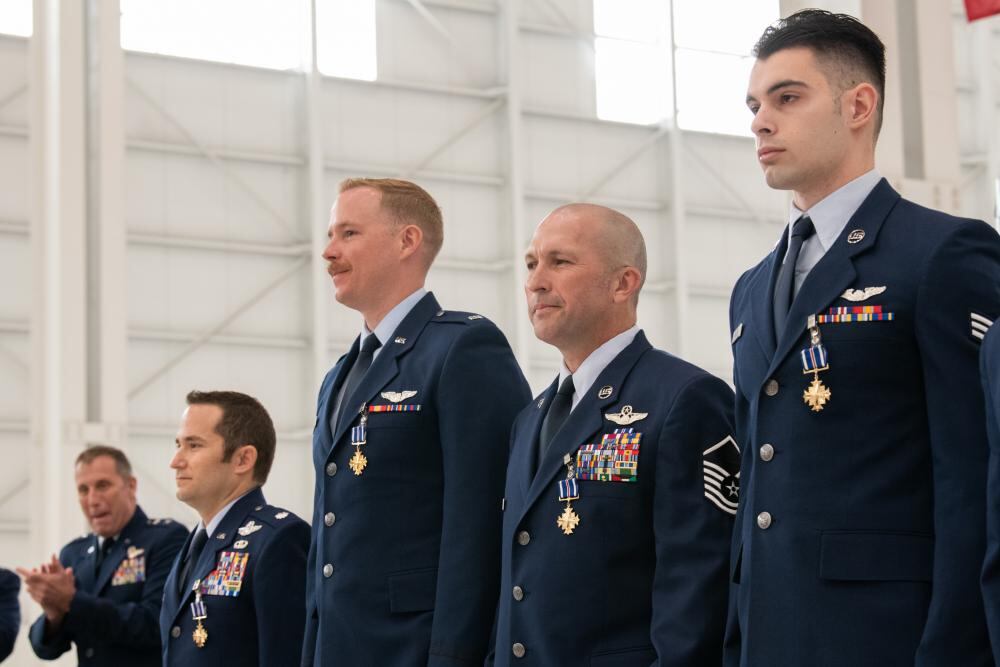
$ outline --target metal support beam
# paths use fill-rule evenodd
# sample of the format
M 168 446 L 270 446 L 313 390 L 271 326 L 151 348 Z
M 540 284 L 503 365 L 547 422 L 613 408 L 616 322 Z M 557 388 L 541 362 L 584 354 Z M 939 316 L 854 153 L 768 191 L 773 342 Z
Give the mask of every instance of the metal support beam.
M 240 316 L 257 304 L 267 295 L 307 263 L 307 258 L 301 258 L 235 309 L 176 354 L 160 367 L 134 386 L 129 392 L 128 397 L 133 398 L 222 331 Z
M 441 23 L 421 0 L 407 0 L 408 4 L 440 35 L 452 46 L 456 44 L 453 36 L 442 23 Z
M 512 257 L 518 257 L 528 247 L 527 224 L 524 209 L 525 198 L 524 157 L 522 153 L 525 141 L 523 131 L 521 71 L 518 24 L 521 8 L 521 0 L 509 0 L 501 4 L 500 26 L 501 32 L 500 47 L 500 59 L 507 92 L 507 105 L 506 109 L 507 131 L 505 148 L 507 168 L 507 205 L 509 213 L 511 251 Z M 512 311 L 514 322 L 514 351 L 523 369 L 530 366 L 530 347 L 534 336 L 523 304 L 523 288 L 526 278 L 526 271 L 523 261 L 514 261 L 509 292 L 512 300 Z
M 429 164 L 477 126 L 495 113 L 504 103 L 506 99 L 498 98 L 475 114 L 472 118 L 433 149 L 423 158 L 400 173 L 401 178 L 410 178 Z
M 180 133 L 182 134 L 185 140 L 222 172 L 225 177 L 240 189 L 269 215 L 269 219 L 283 229 L 295 240 L 300 240 L 298 234 L 289 221 L 257 192 L 255 188 L 248 183 L 228 165 L 223 160 L 216 152 L 197 140 L 195 136 L 174 116 L 166 110 L 139 85 L 131 79 L 127 79 L 128 86 L 152 109 Z
M 1 97 L 0 98 L 0 109 L 4 108 L 15 100 L 18 99 L 26 93 L 28 89 L 27 83 L 15 88 Z
M 588 199 L 631 164 L 647 150 L 658 143 L 661 139 L 669 134 L 670 130 L 668 126 L 662 126 L 647 137 L 631 150 L 609 170 L 581 193 L 581 199 Z
M 325 185 L 322 97 L 322 81 L 318 66 L 318 33 L 316 0 L 311 0 L 309 33 L 310 47 L 310 68 L 306 75 L 306 122 L 308 141 L 308 203 L 311 243 L 309 252 L 312 308 L 311 354 L 312 380 L 311 389 L 318 392 L 329 363 L 328 337 L 329 333 L 329 303 L 331 292 L 325 260 L 321 257 L 327 243 L 328 209 L 331 203 L 327 198 Z M 304 419 L 313 413 L 313 405 L 303 405 Z
M 675 1 L 670 0 L 670 20 L 669 33 L 672 99 L 672 115 L 668 126 L 670 137 L 669 148 L 671 167 L 671 207 L 672 241 L 671 248 L 674 262 L 675 304 L 676 350 L 677 355 L 686 358 L 687 350 L 687 336 L 686 329 L 689 325 L 689 291 L 686 252 L 686 224 L 683 152 L 683 134 L 678 123 L 677 50 L 675 12 Z

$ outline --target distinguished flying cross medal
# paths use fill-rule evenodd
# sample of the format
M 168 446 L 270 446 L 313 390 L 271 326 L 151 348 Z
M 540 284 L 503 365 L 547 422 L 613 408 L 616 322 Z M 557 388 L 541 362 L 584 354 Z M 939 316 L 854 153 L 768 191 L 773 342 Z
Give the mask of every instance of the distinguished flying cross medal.
M 818 412 L 822 410 L 831 397 L 832 393 L 819 379 L 819 373 L 829 369 L 827 352 L 821 341 L 821 336 L 815 315 L 809 315 L 807 322 L 810 338 L 810 346 L 800 352 L 803 366 L 803 374 L 813 373 L 813 379 L 803 394 L 803 399 L 812 411 Z
M 366 444 L 366 431 L 367 413 L 366 406 L 362 405 L 359 425 L 351 428 L 351 444 L 355 447 L 355 451 L 349 462 L 349 466 L 355 475 L 359 477 L 367 466 L 367 459 L 361 452 L 361 447 Z
M 198 624 L 192 634 L 192 638 L 196 647 L 203 648 L 207 642 L 208 634 L 202 623 L 203 620 L 207 618 L 207 611 L 200 592 L 201 580 L 194 581 L 193 590 L 195 593 L 195 600 L 190 606 L 193 619 Z
M 578 484 L 573 463 L 573 458 L 570 454 L 566 454 L 563 461 L 567 467 L 567 478 L 559 481 L 559 502 L 566 502 L 565 508 L 556 521 L 557 525 L 566 536 L 572 534 L 580 522 L 580 518 L 572 508 L 571 502 L 579 498 Z

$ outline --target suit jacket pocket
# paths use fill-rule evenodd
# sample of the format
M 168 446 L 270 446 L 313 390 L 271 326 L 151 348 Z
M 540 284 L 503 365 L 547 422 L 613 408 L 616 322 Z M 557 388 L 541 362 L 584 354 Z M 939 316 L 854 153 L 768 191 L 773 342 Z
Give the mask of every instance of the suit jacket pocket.
M 653 646 L 642 646 L 608 651 L 603 651 L 592 654 L 590 662 L 591 667 L 634 667 L 639 666 L 646 667 L 658 659 Z
M 433 610 L 435 601 L 437 574 L 437 567 L 432 567 L 390 574 L 388 578 L 388 594 L 391 613 L 401 613 Z
M 820 537 L 819 575 L 821 579 L 840 581 L 909 581 L 928 582 L 932 580 L 934 540 L 933 535 L 911 532 L 839 531 L 823 531 Z

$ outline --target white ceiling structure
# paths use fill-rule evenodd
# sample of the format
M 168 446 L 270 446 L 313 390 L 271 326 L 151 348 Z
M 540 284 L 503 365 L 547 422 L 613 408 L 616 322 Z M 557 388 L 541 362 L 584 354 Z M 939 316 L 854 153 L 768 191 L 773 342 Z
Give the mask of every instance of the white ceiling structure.
M 325 47 L 305 48 L 305 68 L 280 70 L 123 50 L 118 0 L 36 0 L 32 37 L 0 36 L 0 344 L 0 561 L 9 566 L 34 564 L 84 528 L 73 492 L 72 459 L 88 443 L 105 442 L 126 448 L 138 471 L 141 501 L 148 513 L 193 523 L 190 511 L 175 500 L 168 462 L 186 391 L 230 387 L 259 397 L 278 424 L 279 446 L 268 499 L 309 517 L 312 483 L 309 451 L 319 379 L 358 333 L 359 317 L 334 302 L 320 254 L 338 181 L 349 176 L 399 176 L 416 180 L 437 198 L 445 214 L 445 245 L 428 282 L 445 307 L 482 313 L 503 328 L 535 390 L 548 383 L 559 367 L 556 351 L 534 340 L 523 305 L 523 250 L 535 224 L 562 202 L 589 200 L 616 207 L 637 220 L 649 248 L 649 276 L 640 304 L 640 322 L 655 344 L 729 378 L 728 295 L 737 277 L 774 246 L 787 213 L 788 197 L 764 185 L 748 136 L 705 132 L 706 113 L 745 93 L 709 71 L 714 46 L 677 57 L 681 128 L 667 119 L 648 125 L 599 119 L 598 87 L 618 85 L 596 50 L 593 0 L 374 0 L 377 78 L 369 81 L 326 75 L 311 67 Z M 879 168 L 906 196 L 938 208 L 993 220 L 999 162 L 1000 18 L 967 24 L 960 5 L 926 0 L 810 2 L 862 16 L 889 46 L 889 82 Z M 665 81 L 651 82 L 672 106 L 668 64 Z M 34 664 L 23 640 L 13 664 Z M 671 51 L 661 36 L 646 46 Z M 782 14 L 806 4 L 783 1 Z

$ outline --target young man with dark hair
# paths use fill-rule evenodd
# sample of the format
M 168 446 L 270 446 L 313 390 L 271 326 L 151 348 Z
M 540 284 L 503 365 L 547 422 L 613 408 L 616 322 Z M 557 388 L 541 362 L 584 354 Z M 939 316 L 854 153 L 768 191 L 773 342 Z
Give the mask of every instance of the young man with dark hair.
M 517 411 L 530 400 L 529 390 L 505 337 L 494 324 L 479 314 L 444 310 L 424 287 L 426 276 L 443 240 L 441 211 L 431 196 L 417 184 L 397 179 L 350 179 L 342 183 L 331 217 L 324 254 L 337 301 L 362 315 L 361 332 L 351 348 L 326 375 L 319 392 L 313 451 L 316 480 L 307 591 L 308 610 L 303 665 L 479 667 L 486 654 L 497 601 L 501 507 L 510 426 Z
M 990 450 L 987 483 L 987 552 L 982 575 L 982 586 L 988 624 L 995 661 L 1000 665 L 1000 326 L 984 321 L 977 327 L 981 332 L 985 330 L 980 359 L 981 378 L 986 401 L 987 429 Z
M 118 449 L 98 444 L 82 451 L 76 459 L 75 476 L 79 505 L 93 532 L 68 543 L 58 557 L 30 570 L 18 568 L 30 596 L 42 607 L 43 613 L 30 629 L 29 640 L 36 655 L 43 660 L 56 660 L 75 645 L 80 666 L 152 667 L 160 664 L 160 642 L 158 621 L 165 580 L 185 535 L 184 527 L 169 519 L 149 519 L 136 503 L 137 482 L 126 454 Z
M 786 18 L 765 32 L 757 47 L 747 95 L 759 161 L 769 186 L 793 192 L 788 226 L 774 251 L 737 281 L 730 306 L 738 440 L 744 447 L 741 474 L 742 495 L 732 550 L 733 612 L 727 644 L 727 663 L 733 665 L 879 666 L 896 664 L 949 667 L 992 664 L 978 575 L 984 554 L 986 443 L 982 394 L 978 376 L 976 322 L 1000 313 L 1000 237 L 983 222 L 956 218 L 906 201 L 875 171 L 874 156 L 884 89 L 884 50 L 877 36 L 853 17 L 809 9 Z
M 174 563 L 166 585 L 160 621 L 164 667 L 232 664 L 248 667 L 298 667 L 304 622 L 305 563 L 309 540 L 309 525 L 286 510 L 267 504 L 260 487 L 266 482 L 275 455 L 276 435 L 270 416 L 256 399 L 234 391 L 205 392 L 189 392 L 170 466 L 175 472 L 178 498 L 196 510 L 201 518 Z

